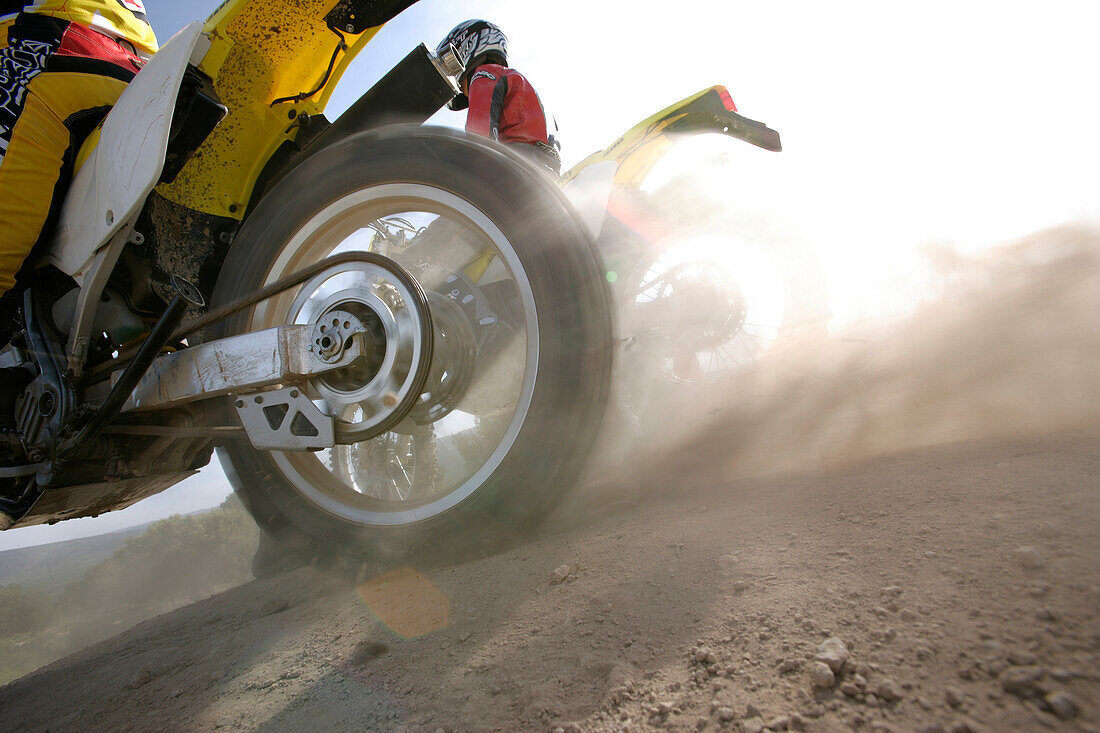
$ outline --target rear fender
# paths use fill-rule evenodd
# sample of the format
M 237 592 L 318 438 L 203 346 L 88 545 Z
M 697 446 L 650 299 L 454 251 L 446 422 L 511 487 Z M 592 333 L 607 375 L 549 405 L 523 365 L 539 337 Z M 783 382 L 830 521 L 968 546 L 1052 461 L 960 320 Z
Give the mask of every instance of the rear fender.
M 606 149 L 590 156 L 562 176 L 562 183 L 568 183 L 579 176 L 585 169 L 596 164 L 613 161 L 617 168 L 613 183 L 638 188 L 656 164 L 674 144 L 676 135 L 703 133 L 720 133 L 778 153 L 782 149 L 779 134 L 762 123 L 746 118 L 735 111 L 726 88 L 716 85 L 680 101 L 648 118 L 632 128 Z

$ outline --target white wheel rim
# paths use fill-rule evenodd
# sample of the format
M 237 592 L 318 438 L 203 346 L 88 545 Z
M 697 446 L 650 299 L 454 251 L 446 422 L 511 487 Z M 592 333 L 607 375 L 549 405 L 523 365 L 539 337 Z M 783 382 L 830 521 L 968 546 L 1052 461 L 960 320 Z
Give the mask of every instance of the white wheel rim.
M 341 454 L 355 449 L 339 447 L 322 453 L 272 452 L 274 465 L 303 497 L 336 517 L 360 525 L 396 526 L 422 521 L 443 514 L 471 496 L 495 471 L 513 447 L 530 407 L 537 378 L 539 330 L 533 292 L 519 257 L 510 241 L 486 214 L 465 199 L 441 189 L 418 184 L 384 184 L 352 192 L 326 206 L 295 232 L 269 269 L 264 285 L 330 255 L 358 248 L 367 222 L 417 211 L 452 221 L 474 240 L 490 248 L 497 263 L 493 281 L 514 289 L 511 300 L 520 303 L 512 315 L 522 312 L 523 322 L 514 332 L 524 343 L 508 346 L 512 355 L 523 360 L 521 377 L 496 388 L 511 390 L 511 417 L 506 414 L 472 415 L 478 429 L 486 419 L 494 436 L 492 449 L 478 447 L 477 469 L 438 476 L 438 485 L 429 493 L 410 491 L 405 498 L 395 501 L 369 495 L 348 474 L 352 462 Z M 302 313 L 304 287 L 262 303 L 253 311 L 250 328 L 261 328 L 288 322 Z M 457 409 L 433 425 L 435 451 L 450 451 L 437 457 L 442 475 L 457 461 L 455 446 L 463 417 L 471 414 Z M 406 252 L 384 253 L 401 262 L 402 255 L 411 260 L 403 265 L 415 278 L 419 275 L 412 245 Z M 463 237 L 455 237 L 448 246 L 455 250 L 467 245 Z M 375 440 L 394 440 L 388 433 Z M 459 406 L 476 397 L 464 396 Z M 324 466 L 326 458 L 338 469 Z M 457 431 L 437 437 L 449 429 Z M 449 249 L 446 256 L 458 256 Z

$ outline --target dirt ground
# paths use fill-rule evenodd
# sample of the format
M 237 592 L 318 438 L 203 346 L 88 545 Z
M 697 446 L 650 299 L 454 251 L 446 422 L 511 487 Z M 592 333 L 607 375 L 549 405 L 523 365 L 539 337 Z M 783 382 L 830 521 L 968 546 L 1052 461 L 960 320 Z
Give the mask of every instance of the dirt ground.
M 38 671 L 0 690 L 0 706 L 8 730 L 208 730 L 222 728 L 276 730 L 613 730 L 658 728 L 712 730 L 936 730 L 1100 730 L 1100 629 L 1096 617 L 1100 602 L 1100 504 L 1096 501 L 1100 440 L 1094 432 L 920 450 L 837 471 L 719 483 L 695 476 L 644 502 L 620 504 L 584 526 L 556 526 L 520 549 L 464 565 L 392 578 L 398 588 L 357 590 L 307 568 L 247 585 L 166 615 Z M 840 638 L 849 653 L 832 687 L 816 687 L 813 678 L 818 647 L 829 638 Z
M 528 543 L 500 554 L 444 568 L 405 568 L 356 586 L 307 568 L 251 583 L 170 613 L 57 662 L 0 689 L 0 717 L 6 730 L 512 730 L 613 731 L 658 729 L 748 731 L 1100 731 L 1100 438 L 1100 308 L 1100 251 L 1095 233 L 1068 232 L 1051 247 L 1025 247 L 998 266 L 958 277 L 948 297 L 884 339 L 863 339 L 795 354 L 741 380 L 705 411 L 706 422 L 667 420 L 662 453 L 636 446 L 619 457 L 623 465 L 577 492 Z

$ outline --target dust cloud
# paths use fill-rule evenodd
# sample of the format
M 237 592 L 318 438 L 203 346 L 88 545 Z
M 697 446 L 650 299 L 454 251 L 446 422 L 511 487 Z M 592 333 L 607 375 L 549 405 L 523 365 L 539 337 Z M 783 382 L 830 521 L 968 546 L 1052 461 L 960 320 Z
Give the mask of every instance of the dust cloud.
M 777 341 L 756 363 L 728 373 L 706 385 L 679 384 L 650 377 L 650 400 L 645 414 L 609 419 L 602 459 L 590 473 L 594 488 L 580 491 L 581 503 L 628 499 L 635 493 L 783 472 L 811 472 L 929 446 L 990 439 L 1019 438 L 1066 430 L 1091 429 L 1100 423 L 1100 230 L 1088 224 L 1072 224 L 1046 230 L 974 255 L 940 243 L 920 248 L 923 275 L 914 276 L 921 292 L 908 314 L 864 318 L 837 330 L 822 329 Z

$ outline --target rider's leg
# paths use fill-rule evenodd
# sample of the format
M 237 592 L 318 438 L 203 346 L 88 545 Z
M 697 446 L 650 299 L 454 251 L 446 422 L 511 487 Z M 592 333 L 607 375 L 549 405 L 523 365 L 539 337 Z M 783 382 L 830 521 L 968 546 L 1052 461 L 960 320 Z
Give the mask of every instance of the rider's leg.
M 73 159 L 81 142 L 119 96 L 137 67 L 128 60 L 136 57 L 113 40 L 81 26 L 49 19 L 31 18 L 24 24 L 22 15 L 11 28 L 10 43 L 0 49 L 0 294 L 12 287 L 17 270 L 36 243 L 50 233 L 72 173 Z
M 25 88 L 25 100 L 0 167 L 0 229 L 4 234 L 0 247 L 0 293 L 14 285 L 14 277 L 24 259 L 43 234 L 51 230 L 71 176 L 73 158 L 79 144 L 81 119 L 89 121 L 84 115 L 101 117 L 125 87 L 125 83 L 111 78 L 89 75 L 42 73 Z

